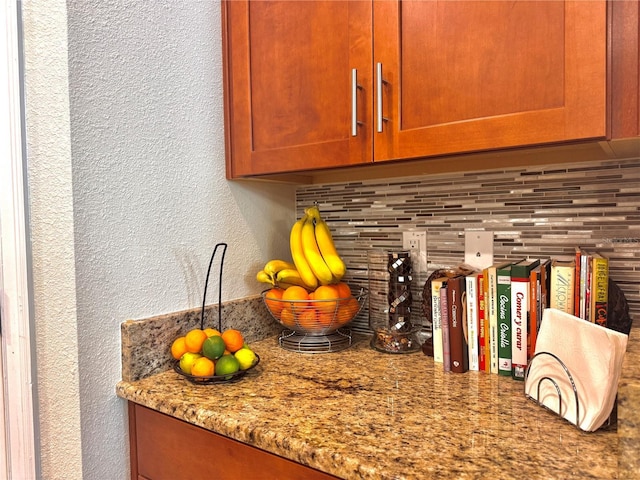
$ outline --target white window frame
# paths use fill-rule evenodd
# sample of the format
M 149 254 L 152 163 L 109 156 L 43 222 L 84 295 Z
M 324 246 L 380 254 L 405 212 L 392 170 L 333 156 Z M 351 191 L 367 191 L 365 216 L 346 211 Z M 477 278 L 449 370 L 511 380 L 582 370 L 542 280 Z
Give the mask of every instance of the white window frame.
M 30 275 L 29 262 L 25 183 L 25 163 L 23 157 L 22 97 L 21 90 L 19 27 L 19 3 L 15 0 L 0 1 L 0 84 L 3 88 L 0 97 L 0 152 L 0 296 L 1 344 L 0 367 L 3 379 L 0 397 L 0 479 L 31 480 L 36 478 L 35 419 L 34 400 L 35 380 L 32 368 L 32 344 Z

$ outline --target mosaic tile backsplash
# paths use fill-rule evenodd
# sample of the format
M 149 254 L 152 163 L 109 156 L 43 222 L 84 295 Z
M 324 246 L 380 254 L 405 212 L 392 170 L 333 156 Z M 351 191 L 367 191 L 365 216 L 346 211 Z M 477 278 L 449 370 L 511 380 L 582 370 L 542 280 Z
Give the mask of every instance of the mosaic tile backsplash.
M 402 232 L 407 231 L 427 231 L 427 271 L 414 268 L 412 322 L 425 323 L 422 307 L 422 289 L 429 274 L 435 269 L 455 266 L 464 262 L 465 231 L 491 231 L 494 237 L 494 260 L 513 260 L 524 257 L 572 259 L 576 245 L 597 251 L 610 258 L 610 276 L 624 292 L 634 320 L 640 313 L 640 157 L 623 160 L 559 164 L 552 166 L 493 170 L 305 186 L 296 190 L 297 215 L 301 216 L 305 207 L 317 201 L 323 216 L 332 230 L 336 246 L 348 265 L 347 282 L 354 286 L 368 287 L 370 253 L 402 250 Z M 363 311 L 352 325 L 355 331 L 368 331 L 368 311 Z

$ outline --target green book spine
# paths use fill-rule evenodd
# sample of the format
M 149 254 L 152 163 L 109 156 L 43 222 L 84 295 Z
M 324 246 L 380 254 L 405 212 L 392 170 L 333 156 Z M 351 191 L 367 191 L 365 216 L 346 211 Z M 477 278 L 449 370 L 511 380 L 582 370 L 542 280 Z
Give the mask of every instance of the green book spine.
M 511 308 L 510 304 L 511 300 L 511 273 L 512 265 L 506 265 L 496 271 L 496 294 L 498 346 L 498 375 L 511 376 L 512 369 L 511 346 Z

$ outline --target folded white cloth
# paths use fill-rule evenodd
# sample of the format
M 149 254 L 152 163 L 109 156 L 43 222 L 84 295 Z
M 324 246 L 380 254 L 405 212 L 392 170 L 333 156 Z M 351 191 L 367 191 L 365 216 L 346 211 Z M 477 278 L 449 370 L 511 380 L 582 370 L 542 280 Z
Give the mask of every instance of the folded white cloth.
M 525 393 L 580 428 L 585 431 L 594 431 L 601 427 L 609 417 L 614 405 L 624 355 L 628 339 L 627 335 L 606 328 L 555 309 L 545 309 L 536 342 L 535 357 L 531 361 L 525 384 Z M 570 377 L 560 363 L 550 355 L 538 352 L 546 352 L 555 356 L 565 365 L 575 385 L 578 407 Z M 561 403 L 558 397 L 558 389 L 561 396 Z M 557 387 L 549 379 L 556 381 Z

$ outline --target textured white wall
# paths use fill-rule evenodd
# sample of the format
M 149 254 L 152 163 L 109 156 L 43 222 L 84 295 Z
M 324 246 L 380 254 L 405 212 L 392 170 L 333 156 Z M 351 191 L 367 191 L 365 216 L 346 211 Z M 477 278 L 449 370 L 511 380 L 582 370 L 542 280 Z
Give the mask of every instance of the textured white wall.
M 224 154 L 220 14 L 220 2 L 208 0 L 171 0 L 148 2 L 141 0 L 50 0 L 46 2 L 27 0 L 24 5 L 29 182 L 32 218 L 38 379 L 43 479 L 123 479 L 128 475 L 128 454 L 125 404 L 114 395 L 114 385 L 120 378 L 120 323 L 129 318 L 138 318 L 200 306 L 209 256 L 216 242 L 228 242 L 222 300 L 245 297 L 261 290 L 253 276 L 268 258 L 288 255 L 288 230 L 294 218 L 294 189 L 280 185 L 227 182 L 224 177 Z

